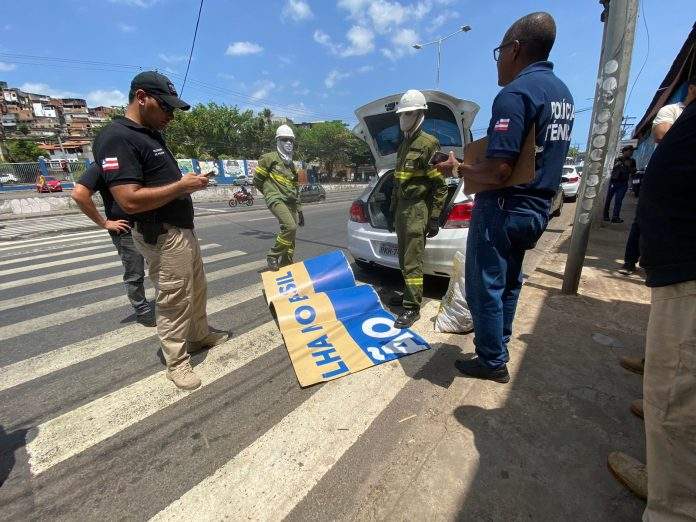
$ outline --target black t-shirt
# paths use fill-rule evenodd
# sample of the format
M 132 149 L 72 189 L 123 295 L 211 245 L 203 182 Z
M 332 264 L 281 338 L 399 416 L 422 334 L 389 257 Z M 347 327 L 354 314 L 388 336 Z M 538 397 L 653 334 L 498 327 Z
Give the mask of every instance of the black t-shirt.
M 641 265 L 646 269 L 646 285 L 652 287 L 666 286 L 696 279 L 696 163 L 695 159 L 696 145 L 696 102 L 692 102 L 685 109 L 655 150 L 648 164 L 641 186 L 638 210 L 638 221 L 640 232 Z
M 93 149 L 95 160 L 100 166 L 107 187 L 123 184 L 137 184 L 147 187 L 163 186 L 178 181 L 182 176 L 175 158 L 168 149 L 160 132 L 148 129 L 127 118 L 121 117 L 115 119 L 100 132 L 94 142 Z M 155 210 L 132 215 L 132 219 L 139 222 L 164 223 L 183 228 L 193 228 L 194 213 L 191 197 L 187 195 L 174 200 Z
M 99 192 L 103 201 L 105 214 L 108 220 L 130 220 L 132 217 L 123 211 L 113 197 L 101 175 L 101 170 L 97 163 L 92 163 L 77 182 L 94 192 Z
M 627 184 L 631 175 L 633 175 L 636 171 L 636 161 L 632 158 L 625 158 L 621 157 L 616 159 L 611 174 L 610 180 L 615 183 L 620 184 Z

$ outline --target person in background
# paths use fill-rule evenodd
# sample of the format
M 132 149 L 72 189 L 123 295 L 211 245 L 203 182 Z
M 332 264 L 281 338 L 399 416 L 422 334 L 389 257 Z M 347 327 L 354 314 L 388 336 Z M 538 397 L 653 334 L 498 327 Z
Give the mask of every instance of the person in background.
M 132 222 L 131 217 L 120 208 L 109 191 L 101 175 L 101 171 L 97 163 L 92 163 L 77 181 L 71 195 L 82 211 L 86 215 L 99 226 L 107 230 L 116 249 L 124 267 L 124 274 L 123 279 L 127 294 L 136 315 L 136 321 L 145 326 L 152 327 L 156 326 L 153 308 L 145 297 L 144 280 L 144 259 L 135 246 L 131 232 Z M 92 200 L 92 196 L 96 190 L 102 197 L 106 217 L 102 216 Z
M 693 158 L 696 147 L 696 101 L 691 101 L 661 140 L 649 161 L 644 179 L 644 191 L 639 201 L 637 215 L 641 233 L 640 246 L 641 266 L 646 270 L 646 285 L 651 288 L 651 305 L 647 331 L 643 387 L 644 397 L 643 404 L 646 440 L 646 466 L 622 452 L 612 452 L 608 458 L 608 465 L 615 477 L 637 495 L 648 499 L 643 521 L 683 521 L 696 519 L 696 206 L 693 201 L 696 190 L 696 163 Z
M 634 148 L 629 145 L 622 148 L 620 157 L 616 159 L 611 173 L 610 182 L 604 208 L 604 221 L 610 221 L 609 213 L 612 199 L 614 200 L 614 206 L 611 221 L 613 223 L 622 223 L 623 219 L 620 218 L 620 214 L 623 200 L 628 189 L 629 180 L 636 172 L 636 163 L 632 156 Z
M 267 263 L 269 270 L 276 271 L 282 266 L 293 264 L 297 226 L 303 227 L 305 222 L 302 210 L 298 177 L 293 160 L 295 138 L 294 133 L 288 125 L 280 125 L 276 131 L 276 151 L 265 154 L 260 158 L 254 174 L 254 185 L 264 196 L 267 206 L 279 222 L 280 230 L 276 237 L 275 243 L 267 254 Z
M 182 174 L 175 159 L 167 147 L 161 132 L 172 120 L 176 109 L 188 110 L 191 106 L 179 98 L 173 85 L 167 77 L 154 71 L 146 71 L 135 76 L 131 83 L 125 117 L 116 118 L 103 129 L 94 141 L 93 150 L 106 184 L 119 206 L 135 220 L 133 235 L 136 246 L 147 261 L 150 279 L 157 290 L 156 305 L 157 328 L 167 368 L 167 376 L 179 389 L 192 390 L 200 387 L 201 381 L 191 367 L 189 354 L 224 343 L 230 336 L 227 332 L 214 332 L 209 329 L 206 310 L 207 285 L 198 239 L 194 232 L 194 214 L 191 194 L 208 186 L 208 177 L 192 173 Z
M 655 143 L 660 143 L 666 134 L 681 114 L 686 106 L 696 99 L 696 77 L 688 81 L 687 93 L 683 101 L 663 106 L 658 112 L 652 124 L 652 132 Z
M 498 71 L 498 84 L 504 87 L 494 99 L 488 133 L 488 146 L 485 160 L 474 165 L 459 164 L 458 173 L 462 178 L 491 187 L 476 194 L 466 247 L 466 299 L 473 318 L 477 358 L 456 361 L 455 366 L 463 375 L 506 383 L 510 379 L 506 364 L 509 359 L 508 347 L 518 299 L 522 284 L 522 266 L 526 250 L 533 248 L 548 224 L 551 203 L 559 187 L 563 168 L 570 144 L 574 113 L 573 97 L 565 84 L 553 73 L 553 64 L 547 60 L 555 40 L 556 26 L 552 16 L 544 12 L 536 12 L 518 19 L 508 30 L 494 53 Z M 536 165 L 534 180 L 524 185 L 500 188 L 511 175 L 526 138 L 533 125 L 535 129 Z M 451 153 L 449 160 L 438 165 L 443 170 L 458 165 Z

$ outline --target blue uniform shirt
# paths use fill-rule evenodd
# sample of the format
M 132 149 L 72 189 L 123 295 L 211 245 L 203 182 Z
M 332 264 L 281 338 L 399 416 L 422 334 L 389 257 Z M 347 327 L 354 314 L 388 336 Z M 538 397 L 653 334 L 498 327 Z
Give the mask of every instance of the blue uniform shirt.
M 560 185 L 562 170 L 569 147 L 574 116 L 574 102 L 569 89 L 553 72 L 553 64 L 547 60 L 531 64 L 522 70 L 513 81 L 504 87 L 495 98 L 492 109 L 492 115 L 487 134 L 489 139 L 486 158 L 517 158 L 532 124 L 536 124 L 536 163 L 534 180 L 527 184 L 481 193 L 483 197 L 506 197 L 506 207 L 548 212 L 553 198 Z

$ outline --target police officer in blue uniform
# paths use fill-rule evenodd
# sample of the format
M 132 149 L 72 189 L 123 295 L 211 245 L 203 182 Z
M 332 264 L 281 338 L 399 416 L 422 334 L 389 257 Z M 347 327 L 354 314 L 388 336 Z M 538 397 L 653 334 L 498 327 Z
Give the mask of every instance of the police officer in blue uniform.
M 466 298 L 473 317 L 477 358 L 456 361 L 455 366 L 465 375 L 504 383 L 510 381 L 506 365 L 509 358 L 507 345 L 511 337 L 513 320 L 522 283 L 521 272 L 525 251 L 534 247 L 547 225 L 551 202 L 559 187 L 564 161 L 569 147 L 574 114 L 573 98 L 567 87 L 553 72 L 553 64 L 547 60 L 555 39 L 555 22 L 549 13 L 538 12 L 530 14 L 516 21 L 507 31 L 500 45 L 493 52 L 497 64 L 499 85 L 504 87 L 495 98 L 487 134 L 489 141 L 485 160 L 475 165 L 457 165 L 453 156 L 437 167 L 443 171 L 456 166 L 461 177 L 488 185 L 491 189 L 477 193 L 467 240 L 465 275 Z M 511 174 L 526 137 L 533 125 L 536 131 L 536 167 L 533 181 L 524 185 L 500 188 Z

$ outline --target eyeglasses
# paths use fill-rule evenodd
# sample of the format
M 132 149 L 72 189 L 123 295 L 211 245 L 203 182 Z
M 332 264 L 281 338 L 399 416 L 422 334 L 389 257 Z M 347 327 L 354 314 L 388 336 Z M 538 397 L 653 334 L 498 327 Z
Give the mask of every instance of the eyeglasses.
M 493 50 L 493 56 L 495 61 L 498 62 L 500 58 L 500 52 L 502 49 L 514 44 L 515 43 L 521 44 L 526 43 L 527 43 L 531 40 L 512 40 L 510 41 L 502 44 L 498 47 L 494 49 Z
M 175 108 L 168 104 L 168 103 L 161 99 L 156 96 L 150 95 L 153 99 L 155 99 L 159 106 L 162 111 L 168 114 L 173 114 L 175 109 Z

